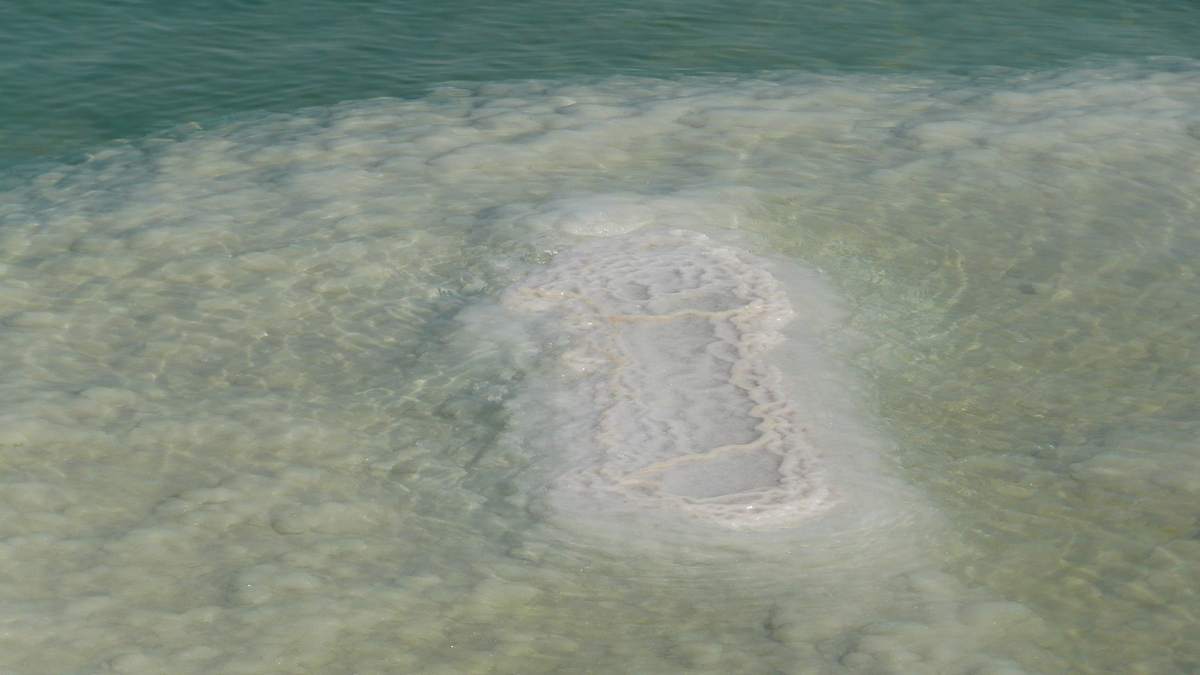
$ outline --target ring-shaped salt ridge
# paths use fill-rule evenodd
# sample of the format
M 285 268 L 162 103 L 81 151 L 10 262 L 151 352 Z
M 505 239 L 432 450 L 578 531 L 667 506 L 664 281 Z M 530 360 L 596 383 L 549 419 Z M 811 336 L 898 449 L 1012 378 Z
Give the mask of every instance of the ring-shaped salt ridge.
M 579 408 L 557 435 L 569 468 L 556 480 L 561 487 L 616 498 L 628 503 L 675 510 L 735 529 L 770 529 L 791 526 L 822 510 L 830 502 L 824 474 L 794 405 L 784 389 L 779 370 L 763 357 L 782 340 L 781 329 L 793 315 L 787 296 L 770 273 L 745 251 L 718 245 L 700 233 L 674 230 L 628 235 L 587 242 L 558 255 L 549 267 L 511 286 L 502 296 L 503 303 L 522 312 L 551 312 L 574 339 L 563 360 L 580 375 L 572 399 Z

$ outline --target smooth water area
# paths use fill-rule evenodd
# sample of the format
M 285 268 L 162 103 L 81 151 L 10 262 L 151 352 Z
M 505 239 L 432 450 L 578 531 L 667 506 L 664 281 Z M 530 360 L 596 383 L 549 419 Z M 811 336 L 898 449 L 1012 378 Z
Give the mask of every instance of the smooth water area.
M 24 91 L 0 112 L 7 174 L 0 209 L 0 673 L 1189 673 L 1200 667 L 1198 402 L 1200 67 L 1193 59 L 1196 12 L 1186 3 L 645 5 L 551 6 L 521 21 L 502 7 L 244 2 L 172 7 L 150 3 L 8 7 L 0 56 L 6 88 Z M 603 411 L 602 395 L 585 395 L 594 323 L 529 312 L 502 299 L 581 250 L 677 229 L 703 233 L 777 280 L 795 314 L 771 354 L 827 475 L 833 508 L 793 527 L 747 532 L 574 497 L 555 481 L 579 450 L 562 434 Z M 712 402 L 722 381 L 678 391 L 646 369 L 653 395 Z M 650 336 L 644 359 L 679 365 L 669 339 Z

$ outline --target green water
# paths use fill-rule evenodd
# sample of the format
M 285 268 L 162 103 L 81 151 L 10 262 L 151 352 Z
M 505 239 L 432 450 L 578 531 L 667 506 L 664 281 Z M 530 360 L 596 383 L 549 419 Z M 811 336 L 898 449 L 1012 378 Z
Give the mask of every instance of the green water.
M 931 2 L 872 0 L 830 3 L 781 1 L 535 2 L 262 1 L 214 2 L 8 2 L 0 10 L 0 168 L 114 139 L 139 137 L 162 127 L 252 110 L 284 110 L 380 96 L 417 96 L 436 83 L 453 80 L 488 81 L 622 74 L 660 77 L 787 70 L 906 72 L 964 67 L 1042 68 L 1082 59 L 1157 56 L 1199 57 L 1200 12 L 1192 2 L 1143 1 Z
M 0 6 L 0 220 L 0 674 L 134 673 L 829 674 L 1195 673 L 1200 666 L 1200 421 L 1200 208 L 1200 14 L 1191 3 L 659 3 L 655 4 L 127 3 Z M 568 436 L 598 414 L 573 355 L 590 332 L 517 312 L 495 298 L 569 249 L 608 235 L 684 227 L 763 256 L 797 313 L 776 357 L 828 477 L 833 510 L 793 529 L 745 534 L 572 499 L 545 467 L 581 455 Z

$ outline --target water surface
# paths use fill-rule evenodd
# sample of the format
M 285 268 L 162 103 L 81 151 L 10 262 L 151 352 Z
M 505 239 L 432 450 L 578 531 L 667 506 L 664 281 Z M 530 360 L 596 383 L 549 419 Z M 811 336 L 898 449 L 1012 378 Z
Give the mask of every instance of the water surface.
M 4 566 L 2 667 L 14 673 L 161 672 L 184 673 L 833 673 L 1192 672 L 1200 662 L 1196 631 L 1197 531 L 1197 197 L 1200 193 L 1200 74 L 1185 38 L 1196 16 L 1187 4 L 807 5 L 552 6 L 519 23 L 507 7 L 418 9 L 379 4 L 126 5 L 7 9 L 27 40 L 5 40 L 5 77 L 23 92 L 3 114 L 8 174 L 0 203 L 0 338 L 6 356 L 0 381 L 0 565 Z M 882 486 L 871 499 L 849 489 L 854 517 L 750 535 L 602 509 L 591 516 L 561 509 L 536 472 L 552 450 L 533 419 L 562 387 L 573 336 L 505 314 L 495 297 L 569 248 L 608 234 L 685 227 L 756 255 L 790 290 L 794 336 L 820 352 L 778 348 L 794 396 L 836 406 L 822 428 L 822 453 L 845 464 L 846 485 Z

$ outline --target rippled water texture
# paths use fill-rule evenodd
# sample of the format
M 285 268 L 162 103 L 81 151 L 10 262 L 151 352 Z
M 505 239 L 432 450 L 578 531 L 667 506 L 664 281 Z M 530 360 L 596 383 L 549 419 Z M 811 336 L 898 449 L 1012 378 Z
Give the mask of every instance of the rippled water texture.
M 553 0 L 515 3 L 454 0 L 419 2 L 396 0 L 205 0 L 183 3 L 148 0 L 35 2 L 16 0 L 0 7 L 0 169 L 49 154 L 60 155 L 114 138 L 138 138 L 159 128 L 251 110 L 280 110 L 381 96 L 417 96 L 448 80 L 490 81 L 623 74 L 661 77 L 800 69 L 903 72 L 960 67 L 1043 68 L 1082 58 L 1169 56 L 1200 57 L 1200 12 L 1191 0 L 1053 0 L 997 3 L 991 0 L 796 2 L 789 0 L 679 0 L 580 2 Z
M 1200 70 L 1188 61 L 993 75 L 823 75 L 669 80 L 633 78 L 442 87 L 426 98 L 376 100 L 245 118 L 89 151 L 79 164 L 50 168 L 0 195 L 0 302 L 3 624 L 0 665 L 12 672 L 331 673 L 840 673 L 1187 672 L 1197 665 L 1198 366 L 1196 197 L 1200 190 Z M 836 507 L 790 528 L 749 533 L 561 500 L 543 469 L 560 457 L 548 417 L 575 424 L 568 368 L 584 337 L 496 298 L 586 242 L 674 228 L 706 232 L 717 244 L 759 255 L 797 314 L 771 355 L 790 397 L 820 414 L 809 431 Z
M 1200 228 L 1200 13 L 1192 1 L 998 2 L 345 2 L 341 1 L 67 2 L 0 5 L 0 675 L 355 673 L 484 674 L 1193 673 L 1200 669 L 1200 439 Z M 787 517 L 761 528 L 724 508 L 783 504 Z M 703 455 L 714 447 L 752 455 L 757 470 L 738 475 Z M 608 310 L 618 307 L 684 307 L 660 320 Z

